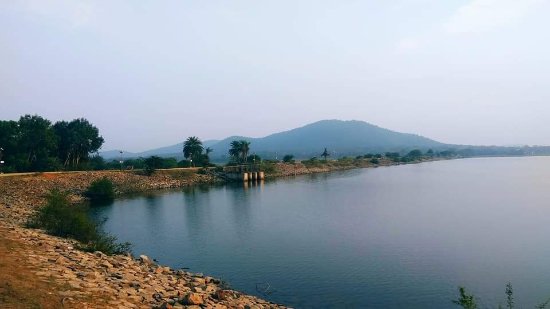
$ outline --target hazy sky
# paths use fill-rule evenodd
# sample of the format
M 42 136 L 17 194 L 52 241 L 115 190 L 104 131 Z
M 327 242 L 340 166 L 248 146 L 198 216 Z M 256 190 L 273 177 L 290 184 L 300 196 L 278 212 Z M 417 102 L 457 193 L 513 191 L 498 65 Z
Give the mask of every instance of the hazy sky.
M 443 142 L 467 144 L 550 144 L 550 0 L 470 0 L 286 1 L 282 0 L 218 1 L 60 1 L 38 0 L 22 1 L 2 0 L 0 4 L 0 119 L 17 119 L 25 113 L 38 114 L 54 121 L 84 117 L 99 127 L 106 140 L 103 150 L 118 149 L 138 151 L 176 143 L 191 135 L 212 139 L 234 135 L 261 136 L 324 119 L 357 119 L 395 130 L 420 134 Z

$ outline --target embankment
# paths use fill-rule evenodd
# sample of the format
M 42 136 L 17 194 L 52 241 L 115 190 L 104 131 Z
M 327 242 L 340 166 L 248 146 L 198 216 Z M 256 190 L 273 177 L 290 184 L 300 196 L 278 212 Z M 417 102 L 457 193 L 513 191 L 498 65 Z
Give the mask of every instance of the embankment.
M 108 171 L 69 173 L 44 173 L 29 175 L 0 177 L 0 249 L 2 256 L 0 263 L 0 307 L 21 308 L 35 307 L 46 308 L 202 308 L 280 308 L 284 307 L 229 289 L 222 281 L 200 274 L 195 274 L 158 265 L 144 255 L 137 259 L 127 256 L 107 256 L 99 252 L 89 253 L 77 250 L 77 243 L 71 240 L 50 236 L 40 231 L 22 227 L 32 213 L 44 203 L 45 194 L 55 187 L 70 192 L 72 200 L 76 202 L 82 199 L 81 194 L 93 180 L 106 176 L 113 181 L 118 194 L 181 187 L 202 183 L 210 183 L 218 181 L 209 175 L 200 175 L 191 169 L 190 170 L 160 171 L 151 176 L 144 176 L 131 172 Z

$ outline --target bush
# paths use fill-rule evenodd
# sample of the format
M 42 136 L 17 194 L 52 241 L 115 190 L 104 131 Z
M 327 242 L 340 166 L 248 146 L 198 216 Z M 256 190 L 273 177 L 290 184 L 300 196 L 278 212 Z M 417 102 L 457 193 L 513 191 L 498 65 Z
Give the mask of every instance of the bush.
M 289 154 L 288 154 L 283 157 L 283 162 L 288 163 L 293 163 L 295 162 L 294 157 L 293 155 Z
M 143 175 L 148 176 L 149 176 L 153 175 L 156 171 L 156 170 L 153 166 L 147 165 L 143 168 L 142 173 Z
M 269 174 L 276 173 L 277 171 L 276 164 L 274 163 L 263 161 L 261 165 L 260 164 L 260 169 L 264 171 L 264 172 Z
M 84 195 L 89 198 L 93 201 L 108 201 L 114 199 L 114 188 L 113 184 L 111 180 L 105 177 L 94 181 L 93 181 L 87 190 Z
M 373 164 L 379 164 L 379 159 L 375 158 L 372 158 L 369 162 Z
M 34 228 L 39 228 L 43 229 L 49 234 L 56 236 L 74 239 L 82 243 L 81 249 L 88 251 L 101 251 L 107 254 L 122 254 L 130 252 L 130 243 L 117 243 L 115 237 L 104 233 L 101 229 L 101 224 L 95 222 L 87 216 L 85 207 L 81 205 L 70 205 L 67 194 L 54 189 L 48 196 L 46 205 L 39 209 L 37 213 L 29 219 L 28 226 Z

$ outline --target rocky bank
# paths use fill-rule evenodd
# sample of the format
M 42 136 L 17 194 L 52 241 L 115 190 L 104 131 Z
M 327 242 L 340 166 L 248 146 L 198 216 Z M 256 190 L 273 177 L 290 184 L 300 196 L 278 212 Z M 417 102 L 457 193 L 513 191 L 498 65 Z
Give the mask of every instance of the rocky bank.
M 98 172 L 63 173 L 45 173 L 23 176 L 0 177 L 0 241 L 5 249 L 4 256 L 0 263 L 0 306 L 4 301 L 6 307 L 21 308 L 27 307 L 11 303 L 9 296 L 17 285 L 15 281 L 27 274 L 31 279 L 47 283 L 55 288 L 45 294 L 52 308 L 101 308 L 284 308 L 284 306 L 271 303 L 230 289 L 222 282 L 214 278 L 181 270 L 175 270 L 158 265 L 146 256 L 140 256 L 136 259 L 129 256 L 107 256 L 101 252 L 89 253 L 76 250 L 77 245 L 74 241 L 47 235 L 41 231 L 24 228 L 22 225 L 37 208 L 44 203 L 44 196 L 50 189 L 57 188 L 71 192 L 71 197 L 75 201 L 82 199 L 81 194 L 93 180 L 103 177 L 111 179 L 114 183 L 118 194 L 141 191 L 181 187 L 199 183 L 209 183 L 217 181 L 209 176 L 187 171 L 158 172 L 153 176 L 144 176 L 131 172 L 102 171 Z M 9 272 L 14 269 L 19 269 L 9 278 Z

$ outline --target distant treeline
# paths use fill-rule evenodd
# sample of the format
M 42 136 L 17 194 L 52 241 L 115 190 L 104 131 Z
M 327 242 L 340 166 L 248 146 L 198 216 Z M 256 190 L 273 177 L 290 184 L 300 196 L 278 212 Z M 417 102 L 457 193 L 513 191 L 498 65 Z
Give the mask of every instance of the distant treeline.
M 2 172 L 44 171 L 68 169 L 81 169 L 89 162 L 90 154 L 98 151 L 105 141 L 100 135 L 98 129 L 85 119 L 81 118 L 70 121 L 59 121 L 54 124 L 45 118 L 35 115 L 24 115 L 17 121 L 0 121 L 0 157 Z
M 107 161 L 96 153 L 105 142 L 97 128 L 84 118 L 75 119 L 69 122 L 65 121 L 52 122 L 37 115 L 24 115 L 17 121 L 0 121 L 0 162 L 0 172 L 56 171 L 63 170 L 145 169 L 150 172 L 155 169 L 165 169 L 179 167 L 197 167 L 212 166 L 210 159 L 211 147 L 204 148 L 201 141 L 196 137 L 190 137 L 185 141 L 182 151 L 185 159 L 180 161 L 172 157 L 151 156 L 147 158 L 117 159 Z M 317 156 L 335 159 L 361 157 L 375 160 L 384 156 L 396 162 L 408 162 L 416 160 L 421 156 L 454 158 L 458 157 L 550 155 L 550 146 L 503 147 L 499 146 L 475 146 L 445 145 L 430 149 L 406 149 L 396 152 L 375 152 L 364 154 L 351 152 L 337 153 L 329 149 L 310 157 L 303 154 L 289 153 L 283 158 L 285 162 L 293 162 L 295 158 L 311 158 L 303 161 L 315 162 Z M 250 142 L 243 140 L 234 140 L 231 144 L 227 155 L 221 154 L 231 164 L 241 164 L 262 162 L 262 157 L 268 161 L 277 161 L 277 153 L 251 153 Z

